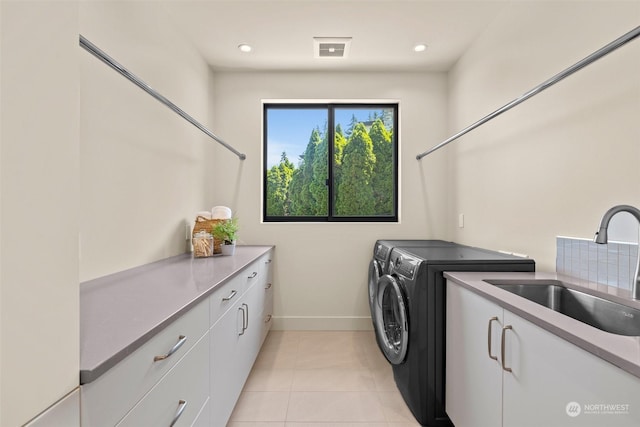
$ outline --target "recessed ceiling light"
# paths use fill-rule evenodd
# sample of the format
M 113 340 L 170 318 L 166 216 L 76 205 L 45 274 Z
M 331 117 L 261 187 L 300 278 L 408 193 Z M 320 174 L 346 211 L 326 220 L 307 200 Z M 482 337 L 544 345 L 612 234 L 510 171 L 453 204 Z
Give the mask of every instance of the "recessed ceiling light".
M 414 51 L 417 52 L 422 52 L 426 50 L 427 49 L 427 45 L 425 44 L 416 44 L 414 47 Z
M 252 47 L 249 45 L 245 43 L 241 43 L 243 44 L 238 45 L 238 49 L 243 52 L 247 53 L 252 51 Z

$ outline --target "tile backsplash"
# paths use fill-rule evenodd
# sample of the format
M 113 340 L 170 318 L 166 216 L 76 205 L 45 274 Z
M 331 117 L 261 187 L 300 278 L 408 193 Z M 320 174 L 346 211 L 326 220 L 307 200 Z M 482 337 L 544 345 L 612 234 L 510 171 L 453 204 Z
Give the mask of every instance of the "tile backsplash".
M 556 240 L 557 245 L 556 272 L 589 281 L 631 290 L 631 284 L 635 275 L 638 259 L 638 243 L 611 242 L 603 245 L 595 243 L 589 239 L 562 237 L 558 236 Z

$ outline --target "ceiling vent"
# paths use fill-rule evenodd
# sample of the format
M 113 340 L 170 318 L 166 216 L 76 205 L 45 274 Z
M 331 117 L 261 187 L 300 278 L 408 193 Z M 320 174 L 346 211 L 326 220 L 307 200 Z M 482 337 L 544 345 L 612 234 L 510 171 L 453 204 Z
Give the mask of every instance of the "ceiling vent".
M 351 41 L 351 37 L 342 37 L 338 38 L 334 37 L 314 37 L 314 58 L 323 58 L 342 59 L 348 57 Z

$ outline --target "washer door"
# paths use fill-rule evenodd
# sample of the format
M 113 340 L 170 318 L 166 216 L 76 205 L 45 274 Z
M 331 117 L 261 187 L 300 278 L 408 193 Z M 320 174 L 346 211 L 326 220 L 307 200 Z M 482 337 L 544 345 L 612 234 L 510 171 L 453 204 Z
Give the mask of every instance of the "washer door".
M 372 259 L 369 266 L 368 279 L 368 289 L 369 297 L 370 309 L 372 320 L 375 326 L 376 323 L 375 318 L 376 313 L 375 308 L 378 292 L 378 282 L 382 274 L 381 269 L 380 263 L 376 260 Z
M 391 364 L 397 365 L 403 362 L 407 353 L 409 328 L 408 321 L 408 312 L 405 298 L 400 284 L 398 278 L 388 275 L 383 275 L 379 281 L 378 300 L 375 306 L 376 310 L 375 319 L 376 323 L 375 327 L 379 345 L 384 355 Z

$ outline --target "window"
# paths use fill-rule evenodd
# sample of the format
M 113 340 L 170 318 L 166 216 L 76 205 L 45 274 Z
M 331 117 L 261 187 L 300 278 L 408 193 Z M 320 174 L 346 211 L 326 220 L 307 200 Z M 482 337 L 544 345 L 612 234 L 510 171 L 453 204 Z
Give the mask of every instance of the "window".
M 397 222 L 398 218 L 398 104 L 271 104 L 264 104 L 264 150 L 263 221 L 376 221 Z

